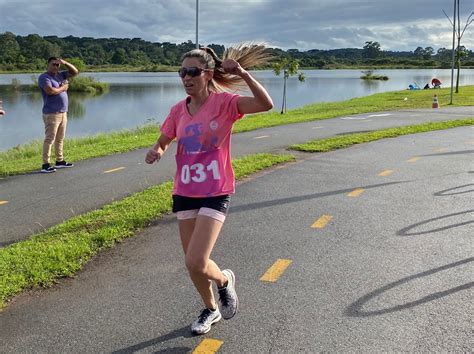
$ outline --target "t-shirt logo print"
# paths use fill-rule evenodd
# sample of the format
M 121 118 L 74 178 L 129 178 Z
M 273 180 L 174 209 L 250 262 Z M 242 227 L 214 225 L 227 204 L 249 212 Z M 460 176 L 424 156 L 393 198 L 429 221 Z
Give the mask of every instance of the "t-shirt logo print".
M 186 136 L 180 139 L 179 140 L 179 144 L 183 146 L 185 153 L 194 153 L 199 152 L 202 148 L 202 144 L 200 141 L 200 137 L 202 134 L 202 124 L 199 123 L 197 124 L 188 125 L 185 129 Z
M 213 130 L 213 131 L 218 129 L 219 125 L 217 121 L 218 120 L 212 120 L 209 124 L 210 129 Z

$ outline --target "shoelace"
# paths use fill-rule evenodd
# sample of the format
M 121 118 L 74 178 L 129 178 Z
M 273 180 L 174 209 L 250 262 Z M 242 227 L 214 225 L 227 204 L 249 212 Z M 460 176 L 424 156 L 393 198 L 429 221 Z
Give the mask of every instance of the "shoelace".
M 220 302 L 224 305 L 222 306 L 228 306 L 229 302 L 229 295 L 227 291 L 227 288 L 223 288 L 225 289 L 220 289 L 218 290 Z
M 204 323 L 205 323 L 205 322 L 211 313 L 212 312 L 208 309 L 204 309 L 199 316 L 199 321 L 197 322 Z

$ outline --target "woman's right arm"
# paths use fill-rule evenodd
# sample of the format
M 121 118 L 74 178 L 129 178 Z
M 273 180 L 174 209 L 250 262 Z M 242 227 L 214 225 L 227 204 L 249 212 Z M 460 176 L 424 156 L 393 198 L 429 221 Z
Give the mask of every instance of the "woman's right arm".
M 161 157 L 167 149 L 173 140 L 162 134 L 161 134 L 159 138 L 155 144 L 153 146 L 147 153 L 145 160 L 146 163 L 151 164 L 161 159 Z

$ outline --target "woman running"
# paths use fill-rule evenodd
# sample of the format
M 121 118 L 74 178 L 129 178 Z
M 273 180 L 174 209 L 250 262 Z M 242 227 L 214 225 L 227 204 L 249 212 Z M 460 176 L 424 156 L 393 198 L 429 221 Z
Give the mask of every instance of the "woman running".
M 191 278 L 206 307 L 191 325 L 191 331 L 195 334 L 203 334 L 209 332 L 212 324 L 218 322 L 221 318 L 230 319 L 235 315 L 238 307 L 238 299 L 235 289 L 235 274 L 229 269 L 221 270 L 210 257 L 225 219 L 231 196 L 235 191 L 235 180 L 231 163 L 230 150 L 231 132 L 233 124 L 245 114 L 270 110 L 273 106 L 272 100 L 264 87 L 253 78 L 245 68 L 263 64 L 269 61 L 270 57 L 266 54 L 264 45 L 250 43 L 227 49 L 224 54 L 224 60 L 219 59 L 211 48 L 194 49 L 184 54 L 182 58 L 182 65 L 178 72 L 188 97 L 172 107 L 160 130 L 161 134 L 156 143 L 147 153 L 145 161 L 149 164 L 159 160 L 174 139 L 177 140 L 176 162 L 177 166 L 173 191 L 173 212 L 177 214 L 181 240 L 185 256 L 185 263 Z M 246 97 L 227 92 L 247 86 L 254 97 Z M 219 296 L 219 308 L 213 293 L 212 282 L 216 283 Z

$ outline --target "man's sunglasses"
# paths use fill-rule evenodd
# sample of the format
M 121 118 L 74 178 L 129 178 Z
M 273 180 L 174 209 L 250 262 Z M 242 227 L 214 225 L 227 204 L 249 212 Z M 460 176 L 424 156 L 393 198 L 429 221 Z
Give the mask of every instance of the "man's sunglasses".
M 192 77 L 200 76 L 202 72 L 211 71 L 208 69 L 204 69 L 196 67 L 191 67 L 185 68 L 187 67 L 183 67 L 178 70 L 179 77 L 183 78 L 187 75 L 189 75 Z

